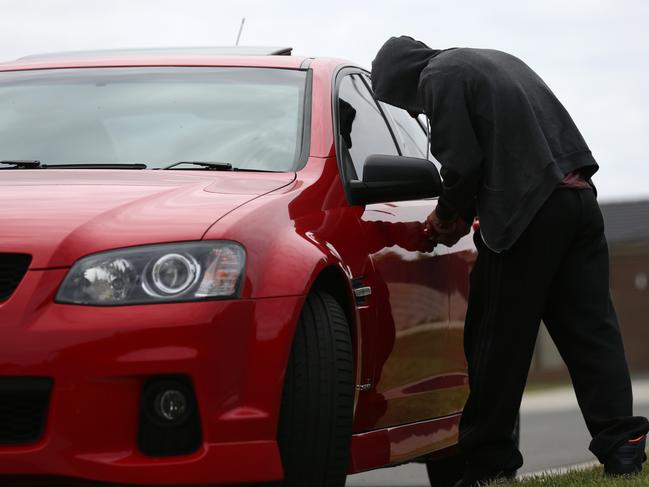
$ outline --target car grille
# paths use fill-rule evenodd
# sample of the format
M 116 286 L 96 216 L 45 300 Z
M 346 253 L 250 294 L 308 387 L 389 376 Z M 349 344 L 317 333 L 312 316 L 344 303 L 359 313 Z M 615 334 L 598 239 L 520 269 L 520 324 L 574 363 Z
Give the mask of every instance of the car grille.
M 53 380 L 42 377 L 5 377 L 0 379 L 0 444 L 11 445 L 35 443 L 42 435 L 46 421 L 50 394 Z
M 0 302 L 9 298 L 19 284 L 26 272 L 31 261 L 31 256 L 26 254 L 4 253 L 0 253 Z

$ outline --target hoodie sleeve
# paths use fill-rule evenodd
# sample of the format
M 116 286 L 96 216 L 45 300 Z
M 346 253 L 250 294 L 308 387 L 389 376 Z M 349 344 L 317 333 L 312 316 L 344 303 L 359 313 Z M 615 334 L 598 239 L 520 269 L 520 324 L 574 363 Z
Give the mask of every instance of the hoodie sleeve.
M 448 66 L 431 64 L 422 73 L 419 89 L 425 112 L 431 123 L 431 151 L 442 166 L 441 173 L 444 184 L 444 190 L 439 200 L 437 214 L 442 220 L 451 220 L 460 216 L 470 224 L 475 214 L 475 200 L 479 187 L 483 157 L 481 148 L 474 131 L 471 114 L 473 102 L 469 77 L 461 66 Z

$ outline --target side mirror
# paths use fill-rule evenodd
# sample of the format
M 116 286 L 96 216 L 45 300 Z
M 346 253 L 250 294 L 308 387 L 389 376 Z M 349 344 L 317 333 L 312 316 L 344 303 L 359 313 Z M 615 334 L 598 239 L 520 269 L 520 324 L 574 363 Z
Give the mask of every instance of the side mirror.
M 385 202 L 414 200 L 434 197 L 441 195 L 443 187 L 441 178 L 437 169 L 431 161 L 425 159 L 400 156 L 375 154 L 367 157 L 364 164 L 362 181 L 354 180 L 350 182 L 350 196 L 352 205 L 362 205 Z

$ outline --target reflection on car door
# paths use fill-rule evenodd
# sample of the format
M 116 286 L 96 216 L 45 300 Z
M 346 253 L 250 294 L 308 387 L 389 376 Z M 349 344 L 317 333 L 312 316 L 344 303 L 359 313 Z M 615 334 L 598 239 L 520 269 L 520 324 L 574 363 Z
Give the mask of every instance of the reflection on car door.
M 449 342 L 449 278 L 447 252 L 441 245 L 432 253 L 421 252 L 418 248 L 417 227 L 435 207 L 434 199 L 367 205 L 360 218 L 365 237 L 365 243 L 373 265 L 373 272 L 363 276 L 364 285 L 372 287 L 372 303 L 377 309 L 376 333 L 370 339 L 374 340 L 375 381 L 369 393 L 360 396 L 366 414 L 362 430 L 408 423 L 450 414 L 462 408 L 464 377 L 456 374 L 456 365 L 448 353 Z M 342 79 L 339 89 L 339 123 L 341 140 L 339 152 L 346 177 L 361 179 L 364 160 L 370 154 L 418 155 L 407 152 L 396 124 L 393 132 L 386 123 L 383 110 L 375 103 L 362 74 L 353 74 Z M 420 132 L 415 144 L 427 143 L 420 127 Z
M 449 306 L 449 323 L 448 346 L 446 352 L 448 358 L 447 385 L 453 389 L 454 401 L 462 407 L 468 394 L 468 382 L 467 367 L 463 345 L 463 335 L 468 301 L 469 287 L 469 275 L 477 256 L 477 252 L 474 244 L 472 231 L 469 235 L 465 236 L 450 248 L 445 248 L 446 269 L 448 276 Z M 425 116 L 421 114 L 417 121 L 405 111 L 389 105 L 381 104 L 400 142 L 404 155 L 431 159 L 440 171 L 441 165 L 433 157 L 429 149 L 429 144 L 425 127 Z

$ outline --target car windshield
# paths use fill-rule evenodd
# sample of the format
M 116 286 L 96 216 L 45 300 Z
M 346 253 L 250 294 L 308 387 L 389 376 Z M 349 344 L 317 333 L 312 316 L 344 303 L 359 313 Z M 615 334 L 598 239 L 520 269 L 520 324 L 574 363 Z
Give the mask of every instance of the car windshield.
M 304 71 L 270 68 L 139 67 L 135 68 L 90 68 L 0 72 L 0 160 L 21 160 L 40 161 L 48 165 L 63 164 L 111 164 L 142 163 L 151 168 L 161 168 L 180 161 L 200 161 L 230 163 L 235 169 L 291 171 L 297 168 L 301 148 L 306 75 Z M 201 166 L 181 165 L 175 169 L 195 169 Z

